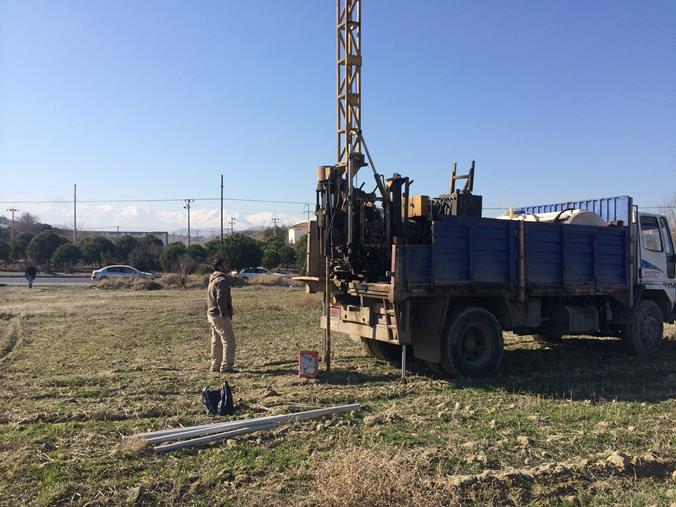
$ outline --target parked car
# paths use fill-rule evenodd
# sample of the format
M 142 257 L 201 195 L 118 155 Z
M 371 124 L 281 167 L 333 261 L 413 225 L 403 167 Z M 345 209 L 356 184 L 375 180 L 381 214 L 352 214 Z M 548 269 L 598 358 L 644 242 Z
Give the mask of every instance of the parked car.
M 152 279 L 156 276 L 151 273 L 144 272 L 130 266 L 122 265 L 113 265 L 111 266 L 107 266 L 98 270 L 94 270 L 91 275 L 91 279 L 95 281 L 116 278 L 133 278 L 135 277 L 139 278 Z
M 252 279 L 262 275 L 272 275 L 282 277 L 286 276 L 284 274 L 272 272 L 266 268 L 260 267 L 247 267 L 249 268 L 242 269 L 239 273 L 239 277 L 246 279 Z

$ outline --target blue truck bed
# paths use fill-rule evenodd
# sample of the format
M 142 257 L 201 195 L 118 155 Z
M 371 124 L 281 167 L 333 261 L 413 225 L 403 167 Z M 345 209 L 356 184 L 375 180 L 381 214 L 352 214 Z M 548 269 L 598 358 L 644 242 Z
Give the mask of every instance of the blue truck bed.
M 403 289 L 453 287 L 516 289 L 520 287 L 520 232 L 521 222 L 488 218 L 445 216 L 432 224 L 432 245 L 403 245 L 397 247 L 397 281 Z M 605 227 L 532 222 L 523 222 L 525 254 L 524 268 L 526 289 L 531 293 L 566 294 L 572 293 L 603 294 L 625 290 L 629 285 L 628 227 Z

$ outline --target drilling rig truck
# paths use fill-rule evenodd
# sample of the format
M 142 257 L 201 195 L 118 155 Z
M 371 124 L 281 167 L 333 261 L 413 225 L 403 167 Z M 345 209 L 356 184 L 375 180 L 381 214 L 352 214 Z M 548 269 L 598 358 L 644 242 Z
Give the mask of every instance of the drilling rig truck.
M 411 179 L 396 173 L 386 179 L 377 172 L 361 129 L 361 0 L 337 0 L 337 163 L 317 169 L 316 218 L 310 222 L 306 276 L 301 277 L 310 291 L 324 293 L 325 359 L 330 367 L 330 330 L 346 333 L 361 343 L 368 354 L 393 362 L 401 357 L 404 367 L 407 351 L 437 371 L 462 375 L 485 375 L 496 371 L 502 357 L 504 329 L 552 343 L 560 340 L 563 335 L 592 335 L 620 338 L 630 354 L 656 354 L 663 340 L 663 323 L 674 321 L 676 293 L 676 255 L 666 217 L 638 209 L 630 196 L 624 196 L 523 207 L 498 218 L 482 217 L 482 197 L 473 193 L 475 164 L 465 176 L 452 172 L 449 193 L 434 197 L 411 194 Z M 373 175 L 373 191 L 356 184 L 357 173 L 369 165 Z
M 466 186 L 436 198 L 409 195 L 410 180 L 397 174 L 375 185 L 383 194 L 351 188 L 340 166 L 320 167 L 317 195 L 317 220 L 312 221 L 308 243 L 308 276 L 304 278 L 310 290 L 328 292 L 329 328 L 358 340 L 368 354 L 393 362 L 400 359 L 403 345 L 417 358 L 426 361 L 434 371 L 464 375 L 485 375 L 497 370 L 503 350 L 502 330 L 531 335 L 545 342 L 558 342 L 564 334 L 618 337 L 630 353 L 644 355 L 657 353 L 663 338 L 663 322 L 673 323 L 676 312 L 676 256 L 666 217 L 642 211 L 626 196 L 524 207 L 499 218 L 482 218 L 482 197 L 472 193 L 474 168 L 470 169 Z M 355 153 L 349 163 L 359 165 L 362 159 Z

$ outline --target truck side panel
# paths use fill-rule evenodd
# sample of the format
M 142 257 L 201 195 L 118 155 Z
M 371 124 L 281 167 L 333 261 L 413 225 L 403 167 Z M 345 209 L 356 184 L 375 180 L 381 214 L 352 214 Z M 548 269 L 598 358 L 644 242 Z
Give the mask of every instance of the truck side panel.
M 600 289 L 606 287 L 627 287 L 627 234 L 625 229 L 531 222 L 525 223 L 526 237 L 526 279 L 529 287 L 543 286 L 548 287 L 556 287 L 594 286 Z
M 397 273 L 397 289 L 405 292 L 418 288 L 452 288 L 489 289 L 495 293 L 518 289 L 520 281 L 520 222 L 484 218 L 447 216 L 433 223 L 433 243 L 429 245 L 401 245 L 396 250 L 403 272 Z M 629 281 L 628 263 L 628 228 L 602 227 L 548 223 L 525 222 L 523 226 L 525 251 L 524 270 L 527 290 L 536 293 L 540 289 L 551 295 L 573 293 L 582 289 L 589 294 L 615 293 L 626 289 Z

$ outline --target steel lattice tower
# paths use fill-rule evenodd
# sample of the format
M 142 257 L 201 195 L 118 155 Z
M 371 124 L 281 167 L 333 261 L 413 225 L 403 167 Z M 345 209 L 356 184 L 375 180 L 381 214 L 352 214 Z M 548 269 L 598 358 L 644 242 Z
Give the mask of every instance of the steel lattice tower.
M 361 131 L 361 67 L 362 63 L 361 50 L 361 0 L 337 0 L 337 165 L 342 166 L 347 166 L 349 153 L 362 151 L 361 141 L 358 136 Z

